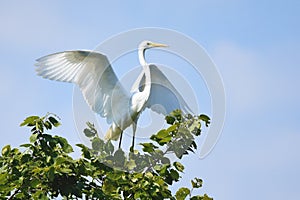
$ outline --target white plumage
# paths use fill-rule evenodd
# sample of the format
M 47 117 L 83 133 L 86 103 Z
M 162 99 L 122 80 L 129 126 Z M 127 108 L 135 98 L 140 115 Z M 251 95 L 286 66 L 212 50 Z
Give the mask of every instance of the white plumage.
M 146 108 L 150 108 L 154 111 L 165 115 L 176 109 L 180 109 L 184 112 L 192 112 L 182 97 L 163 73 L 159 70 L 157 66 L 147 64 L 144 57 L 145 50 L 154 47 L 165 47 L 166 45 L 155 43 L 148 41 L 143 41 L 139 46 L 138 53 L 141 66 L 142 64 L 143 70 L 133 85 L 130 93 L 126 91 L 120 83 L 109 62 L 106 56 L 98 52 L 83 50 L 67 51 L 56 53 L 37 59 L 37 66 L 36 70 L 38 75 L 51 80 L 74 83 L 78 85 L 87 103 L 91 109 L 102 117 L 106 118 L 107 122 L 112 124 L 105 137 L 107 139 L 117 140 L 125 129 L 131 125 L 133 126 L 133 132 L 135 135 L 136 123 L 141 112 Z

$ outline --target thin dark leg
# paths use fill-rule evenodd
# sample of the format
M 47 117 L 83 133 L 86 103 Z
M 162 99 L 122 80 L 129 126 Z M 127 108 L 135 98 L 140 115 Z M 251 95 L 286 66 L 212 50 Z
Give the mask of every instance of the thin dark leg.
M 135 122 L 132 124 L 133 128 L 133 134 L 132 145 L 130 149 L 131 152 L 135 151 L 134 150 L 135 137 L 136 127 L 136 122 Z
M 119 139 L 119 150 L 121 147 L 121 145 L 123 133 L 122 131 Z

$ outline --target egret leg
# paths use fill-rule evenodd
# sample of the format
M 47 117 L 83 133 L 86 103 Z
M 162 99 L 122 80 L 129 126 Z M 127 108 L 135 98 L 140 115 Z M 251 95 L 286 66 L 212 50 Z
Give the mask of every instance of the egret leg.
M 121 148 L 121 144 L 122 140 L 123 132 L 122 132 L 119 139 L 119 150 Z
M 137 125 L 135 121 L 132 125 L 133 129 L 133 136 L 132 141 L 132 145 L 130 149 L 131 152 L 135 151 L 134 150 L 135 137 L 136 127 Z

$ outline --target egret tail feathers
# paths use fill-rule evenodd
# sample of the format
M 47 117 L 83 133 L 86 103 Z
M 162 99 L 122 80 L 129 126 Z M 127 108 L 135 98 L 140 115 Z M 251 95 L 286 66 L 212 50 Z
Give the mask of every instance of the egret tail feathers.
M 118 140 L 123 131 L 123 130 L 116 126 L 113 125 L 112 124 L 106 133 L 105 138 L 107 140 L 116 140 L 114 141 Z

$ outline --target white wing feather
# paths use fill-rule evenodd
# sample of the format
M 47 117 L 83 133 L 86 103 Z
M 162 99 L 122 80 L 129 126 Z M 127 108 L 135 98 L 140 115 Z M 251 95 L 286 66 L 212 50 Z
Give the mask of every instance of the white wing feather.
M 183 98 L 175 88 L 172 84 L 157 66 L 152 64 L 149 66 L 151 77 L 151 89 L 149 98 L 145 106 L 156 112 L 160 114 L 166 115 L 176 109 L 181 109 L 185 113 L 192 113 L 192 111 L 187 104 Z M 139 76 L 135 82 L 132 87 L 131 92 L 137 92 L 142 91 L 145 83 L 145 74 L 142 70 L 142 72 Z
M 53 54 L 37 59 L 36 67 L 37 74 L 47 79 L 59 81 L 76 83 L 80 88 L 86 101 L 92 110 L 97 113 L 106 118 L 109 123 L 114 122 L 113 116 L 112 105 L 118 106 L 119 105 L 124 107 L 129 101 L 129 95 L 119 82 L 119 81 L 112 68 L 106 56 L 99 53 L 86 50 L 77 50 L 75 51 L 67 51 Z

